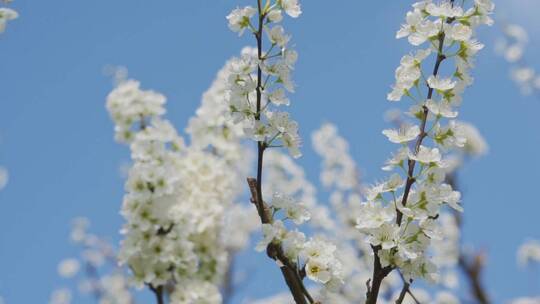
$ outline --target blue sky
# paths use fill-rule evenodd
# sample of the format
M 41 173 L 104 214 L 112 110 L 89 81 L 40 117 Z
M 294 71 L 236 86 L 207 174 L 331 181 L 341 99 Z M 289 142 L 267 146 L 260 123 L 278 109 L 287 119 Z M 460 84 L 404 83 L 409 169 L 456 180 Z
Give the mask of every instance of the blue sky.
M 21 15 L 0 38 L 1 69 L 0 130 L 0 164 L 8 168 L 11 176 L 8 186 L 0 195 L 0 293 L 8 303 L 46 303 L 52 289 L 68 284 L 55 274 L 58 261 L 77 252 L 68 242 L 69 223 L 73 217 L 84 215 L 92 219 L 94 232 L 118 239 L 117 232 L 122 222 L 118 212 L 123 192 L 123 182 L 118 173 L 118 166 L 128 158 L 128 150 L 113 141 L 113 128 L 104 107 L 105 97 L 111 88 L 111 81 L 102 74 L 106 64 L 123 65 L 129 68 L 130 75 L 142 81 L 143 87 L 158 90 L 168 96 L 168 117 L 181 130 L 198 105 L 200 98 L 226 59 L 234 55 L 251 39 L 239 38 L 228 30 L 224 17 L 231 9 L 250 1 L 213 0 L 183 1 L 102 0 L 86 1 L 61 0 L 47 1 L 16 0 L 12 5 Z M 344 136 L 350 140 L 352 153 L 363 171 L 365 181 L 373 181 L 384 176 L 379 168 L 393 148 L 380 133 L 386 126 L 382 114 L 392 106 L 384 100 L 400 57 L 410 49 L 405 41 L 395 41 L 394 35 L 411 1 L 304 1 L 304 16 L 286 25 L 301 56 L 294 75 L 298 86 L 291 110 L 301 125 L 302 135 L 307 142 L 312 131 L 325 121 L 335 122 Z M 481 53 L 475 72 L 476 83 L 466 94 L 461 118 L 478 126 L 490 144 L 490 155 L 471 163 L 461 175 L 465 193 L 466 215 L 465 238 L 489 254 L 486 283 L 497 304 L 512 297 L 540 292 L 539 286 L 530 284 L 531 276 L 515 265 L 515 250 L 526 238 L 540 236 L 537 217 L 540 207 L 535 191 L 540 180 L 540 159 L 536 157 L 540 146 L 538 118 L 540 100 L 522 96 L 508 77 L 508 65 L 493 53 L 493 45 L 500 32 L 495 27 L 481 30 L 481 39 L 489 46 Z M 538 2 L 531 0 L 507 0 L 498 2 L 500 18 L 523 24 L 529 29 L 532 41 L 528 61 L 540 68 L 540 59 L 532 56 L 540 48 Z M 263 284 L 263 275 L 257 274 L 247 293 L 269 295 L 283 287 L 277 272 L 273 272 L 273 284 Z M 307 143 L 301 161 L 314 183 L 318 180 L 319 160 Z M 252 265 L 270 262 L 250 252 L 246 260 Z M 81 299 L 75 303 L 91 303 Z

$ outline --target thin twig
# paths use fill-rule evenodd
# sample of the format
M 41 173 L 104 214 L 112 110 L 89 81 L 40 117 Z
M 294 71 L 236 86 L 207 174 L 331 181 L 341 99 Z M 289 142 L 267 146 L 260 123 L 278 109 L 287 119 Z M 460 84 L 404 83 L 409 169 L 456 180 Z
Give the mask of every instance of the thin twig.
M 404 299 L 405 295 L 405 294 L 409 294 L 416 304 L 421 304 L 411 290 L 410 287 L 413 281 L 411 279 L 408 283 L 407 281 L 401 272 L 400 270 L 399 272 L 400 278 L 401 278 L 404 284 L 403 288 L 400 294 L 400 296 L 396 302 L 396 304 L 401 304 Z
M 472 261 L 468 261 L 467 257 L 462 254 L 459 258 L 459 265 L 465 274 L 468 279 L 471 286 L 471 290 L 474 297 L 480 304 L 487 304 L 491 303 L 482 283 L 481 277 L 484 261 L 483 263 L 484 257 L 480 254 L 475 255 L 472 257 Z
M 409 283 L 404 283 L 404 284 L 401 291 L 399 296 L 395 303 L 397 304 L 401 304 L 403 301 L 409 289 L 410 285 Z
M 150 289 L 154 294 L 156 298 L 157 304 L 164 304 L 164 299 L 163 286 L 154 287 L 154 286 L 150 284 L 148 285 Z

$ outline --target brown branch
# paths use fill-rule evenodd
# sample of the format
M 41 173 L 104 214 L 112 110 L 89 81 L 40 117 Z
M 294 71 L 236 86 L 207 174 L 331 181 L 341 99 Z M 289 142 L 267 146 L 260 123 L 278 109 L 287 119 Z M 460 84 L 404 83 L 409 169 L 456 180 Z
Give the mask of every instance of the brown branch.
M 404 283 L 403 287 L 398 298 L 395 303 L 397 304 L 401 304 L 403 301 L 405 297 L 405 296 L 409 290 L 410 284 L 408 283 Z
M 378 295 L 380 290 L 380 288 L 384 279 L 394 268 L 390 266 L 382 267 L 378 253 L 382 248 L 379 246 L 372 246 L 374 254 L 374 268 L 372 277 L 368 282 L 368 289 L 366 295 L 366 304 L 376 304 L 378 299 Z M 371 285 L 369 283 L 371 280 Z
M 283 264 L 280 268 L 287 284 L 297 304 L 298 303 L 307 303 L 305 298 L 309 298 L 309 303 L 314 303 L 313 299 L 305 287 L 302 282 L 304 276 L 300 272 L 296 263 L 290 261 L 285 255 L 282 247 L 278 244 L 270 243 L 266 250 L 268 257 Z M 256 198 L 259 197 L 259 193 L 257 189 L 258 182 L 253 178 L 248 178 L 247 182 L 252 196 L 250 201 L 255 204 L 259 213 L 262 224 L 271 224 L 272 219 L 270 209 L 264 201 L 258 202 Z
M 301 304 L 314 303 L 313 299 L 305 287 L 297 265 L 286 257 L 280 244 L 270 243 L 267 247 L 267 255 L 273 260 L 282 264 L 281 271 L 287 285 L 296 303 Z M 262 185 L 264 153 L 267 147 L 266 141 L 257 141 L 257 178 L 248 178 L 247 180 L 251 195 L 251 201 L 256 207 L 262 224 L 272 224 L 272 215 L 269 208 L 265 203 L 263 197 Z M 266 14 L 263 10 L 262 1 L 258 0 L 258 10 L 259 14 L 258 21 L 258 29 L 254 34 L 257 41 L 258 58 L 261 62 L 265 59 L 263 55 L 263 33 Z M 262 70 L 259 63 L 257 67 L 256 107 L 255 120 L 260 122 L 261 118 L 263 84 Z
M 413 185 L 417 181 L 414 177 L 414 173 L 416 164 L 416 160 L 408 159 L 408 175 L 405 188 L 404 193 L 402 200 L 402 206 L 406 206 L 409 195 Z M 420 133 L 417 138 L 415 145 L 415 155 L 419 150 L 424 140 L 427 136 L 426 129 L 428 115 L 429 111 L 427 106 L 423 105 L 422 108 L 423 109 Z M 439 34 L 438 40 L 439 42 L 438 53 L 436 61 L 432 75 L 437 77 L 441 63 L 447 58 L 443 53 L 443 49 L 445 36 L 444 31 Z M 403 215 L 401 211 L 397 210 L 397 214 L 396 223 L 401 226 Z M 428 92 L 427 99 L 431 99 L 433 95 L 434 89 L 428 86 Z
M 410 280 L 408 283 L 401 272 L 402 271 L 397 272 L 399 273 L 400 277 L 404 284 L 404 285 L 401 292 L 399 297 L 396 302 L 396 304 L 400 304 L 402 303 L 404 299 L 406 294 L 410 294 L 408 295 L 414 300 L 416 304 L 420 304 L 420 303 L 416 297 L 412 292 L 410 289 L 410 287 L 413 282 L 413 280 Z
M 164 299 L 163 286 L 154 287 L 154 286 L 150 284 L 148 285 L 150 289 L 153 293 L 154 293 L 156 298 L 157 304 L 164 304 Z
M 297 264 L 291 261 L 285 255 L 283 249 L 280 244 L 270 243 L 267 247 L 266 251 L 268 257 L 283 265 L 281 267 L 282 274 L 291 293 L 294 299 L 297 304 L 307 304 L 306 297 L 309 301 L 309 303 L 314 303 L 314 300 L 305 287 L 302 280 L 302 276 L 299 271 Z M 271 219 L 269 209 L 267 205 L 262 201 L 257 203 L 258 192 L 256 188 L 257 183 L 255 178 L 248 178 L 247 180 L 252 197 L 251 198 L 252 203 L 256 204 L 258 210 L 263 210 L 259 213 L 262 224 L 271 224 Z
M 459 258 L 459 265 L 467 277 L 471 286 L 471 290 L 473 295 L 478 302 L 482 304 L 487 304 L 491 303 L 489 299 L 488 295 L 483 286 L 481 276 L 484 264 L 485 257 L 481 254 L 475 254 L 470 262 L 462 253 Z
M 420 302 L 412 292 L 410 289 L 410 287 L 407 291 L 408 293 L 415 302 L 417 304 L 421 304 Z

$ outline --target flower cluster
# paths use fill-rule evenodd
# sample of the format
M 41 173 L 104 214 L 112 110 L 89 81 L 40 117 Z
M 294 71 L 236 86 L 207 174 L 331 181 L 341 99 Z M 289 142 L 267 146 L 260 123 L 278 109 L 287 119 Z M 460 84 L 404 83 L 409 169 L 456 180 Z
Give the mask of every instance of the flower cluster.
M 282 246 L 285 256 L 292 261 L 299 261 L 305 271 L 308 278 L 316 282 L 323 283 L 328 287 L 333 288 L 341 282 L 342 265 L 337 258 L 336 246 L 325 240 L 322 235 L 309 238 L 296 228 L 291 230 L 286 223 L 297 226 L 309 221 L 313 228 L 319 230 L 325 230 L 332 229 L 335 224 L 329 216 L 329 210 L 324 206 L 317 203 L 315 189 L 313 185 L 306 180 L 304 171 L 288 156 L 277 151 L 269 151 L 266 156 L 265 169 L 267 180 L 264 185 L 266 197 L 272 197 L 270 204 L 271 212 L 276 220 L 270 224 L 263 224 L 263 238 L 255 248 L 259 251 L 265 250 L 271 242 Z
M 396 82 L 388 96 L 389 101 L 400 101 L 404 95 L 414 102 L 408 111 L 411 121 L 404 122 L 397 128 L 382 131 L 389 141 L 400 146 L 383 169 L 389 171 L 396 171 L 387 180 L 372 186 L 366 190 L 357 222 L 357 228 L 366 235 L 366 240 L 374 249 L 377 261 L 386 269 L 398 268 L 407 280 L 422 278 L 432 281 L 437 280 L 436 267 L 428 256 L 428 248 L 432 240 L 440 239 L 442 235 L 437 220 L 441 214 L 441 208 L 445 205 L 462 212 L 459 193 L 445 182 L 445 169 L 449 166 L 444 154 L 451 149 L 465 147 L 467 139 L 464 128 L 454 120 L 458 114 L 457 108 L 462 102 L 461 96 L 467 86 L 473 84 L 469 71 L 474 64 L 474 55 L 484 47 L 474 37 L 474 31 L 480 25 L 494 23 L 489 16 L 495 7 L 489 0 L 476 0 L 470 8 L 461 7 L 452 1 L 433 2 L 423 1 L 415 3 L 412 11 L 407 13 L 406 22 L 397 33 L 397 38 L 407 37 L 411 45 L 420 47 L 428 43 L 428 48 L 418 50 L 403 57 L 395 73 Z M 452 59 L 456 63 L 450 76 L 439 76 L 439 68 L 443 61 Z M 435 56 L 435 70 L 430 76 L 425 75 L 423 67 L 427 59 Z M 421 87 L 427 85 L 427 95 L 423 95 Z M 405 177 L 398 173 L 403 172 Z
M 277 220 L 270 224 L 263 224 L 263 239 L 257 246 L 257 250 L 261 251 L 267 248 L 270 243 L 279 244 L 282 246 L 285 255 L 289 260 L 298 261 L 302 265 L 307 277 L 315 282 L 321 283 L 331 290 L 334 289 L 342 284 L 342 264 L 336 257 L 336 246 L 329 242 L 321 238 L 311 238 L 307 240 L 305 234 L 296 229 L 290 230 L 287 228 L 282 220 Z M 289 213 L 293 213 L 297 223 L 309 219 L 309 215 L 302 206 L 294 202 L 289 198 L 275 197 L 272 206 L 273 210 L 278 211 L 284 208 L 285 218 L 289 220 Z
M 325 184 L 329 159 L 336 166 L 330 166 L 339 174 L 331 174 L 336 180 L 330 179 L 328 186 L 331 191 L 330 201 L 338 219 L 337 224 L 334 228 L 334 239 L 339 246 L 339 259 L 349 266 L 344 271 L 344 279 L 347 283 L 337 292 L 326 294 L 326 299 L 331 303 L 356 303 L 365 301 L 366 282 L 370 279 L 373 269 L 372 247 L 364 242 L 362 234 L 353 228 L 356 224 L 356 219 L 362 216 L 364 211 L 361 202 L 361 197 L 364 187 L 359 185 L 359 181 L 353 182 L 347 187 L 339 183 L 339 178 L 346 178 L 338 172 L 357 172 L 356 164 L 349 155 L 346 139 L 340 136 L 337 129 L 334 125 L 326 123 L 312 135 L 314 148 L 323 158 L 321 181 Z M 440 277 L 437 294 L 431 294 L 425 290 L 414 288 L 413 293 L 416 298 L 422 302 L 445 303 L 460 303 L 452 293 L 458 286 L 457 267 L 460 254 L 460 228 L 454 216 L 449 212 L 441 210 L 438 219 L 434 224 L 440 233 L 440 238 L 431 240 L 430 245 L 426 250 L 426 254 L 431 256 L 431 261 L 438 267 Z M 464 147 L 459 147 L 453 156 L 456 160 L 444 170 L 456 170 L 463 156 L 477 156 L 486 152 L 487 145 L 476 128 L 469 124 L 463 123 L 466 127 L 465 137 L 467 141 Z M 391 272 L 381 286 L 381 294 L 392 294 L 392 303 L 398 298 L 401 287 L 402 281 L 396 272 Z M 391 115 L 387 115 L 390 121 L 400 128 L 404 122 L 400 111 L 394 110 Z
M 265 146 L 285 146 L 293 157 L 301 156 L 300 148 L 301 140 L 298 134 L 298 124 L 290 118 L 288 113 L 276 110 L 280 106 L 287 106 L 291 103 L 285 92 L 294 92 L 294 84 L 291 78 L 291 72 L 297 60 L 298 53 L 287 46 L 291 38 L 280 24 L 282 18 L 282 10 L 292 17 L 299 17 L 301 10 L 297 0 L 280 0 L 271 5 L 269 1 L 261 14 L 257 14 L 257 9 L 249 6 L 233 10 L 227 18 L 231 29 L 241 34 L 247 29 L 253 32 L 261 43 L 265 35 L 271 45 L 265 53 L 254 49 L 246 49 L 242 56 L 232 61 L 227 93 L 227 100 L 230 111 L 236 123 L 242 122 L 247 135 L 256 141 L 263 142 Z M 252 22 L 255 15 L 259 16 L 260 29 L 256 29 Z
M 320 181 L 330 193 L 330 203 L 336 217 L 335 223 L 328 233 L 337 245 L 338 249 L 338 258 L 345 266 L 342 275 L 346 283 L 339 289 L 324 292 L 324 303 L 361 303 L 365 301 L 366 280 L 368 281 L 371 273 L 370 268 L 373 263 L 370 255 L 369 246 L 363 242 L 362 235 L 354 228 L 359 212 L 360 193 L 362 192 L 357 165 L 349 153 L 349 143 L 340 135 L 336 126 L 330 123 L 325 123 L 312 134 L 312 144 L 315 151 L 322 157 L 322 163 L 320 175 Z M 384 290 L 388 290 L 385 285 Z
M 203 95 L 201 105 L 196 111 L 196 115 L 190 119 L 186 131 L 190 136 L 192 148 L 206 150 L 217 156 L 226 162 L 229 168 L 228 173 L 234 182 L 234 199 L 238 199 L 244 190 L 243 178 L 248 174 L 252 161 L 252 151 L 241 144 L 245 137 L 244 129 L 241 124 L 235 123 L 229 119 L 229 108 L 226 100 L 228 87 L 228 82 L 233 70 L 235 58 L 226 62 L 225 66 L 218 72 L 216 78 L 209 89 Z M 251 206 L 235 202 L 224 210 L 224 222 L 220 236 L 232 260 L 235 253 L 247 248 L 251 236 L 259 227 L 256 213 Z M 240 54 L 253 53 L 253 48 L 245 47 Z
M 146 126 L 148 117 L 158 116 L 162 115 L 166 112 L 164 106 L 166 99 L 163 95 L 153 91 L 144 91 L 140 89 L 140 82 L 133 80 L 120 81 L 118 87 L 107 97 L 107 108 L 115 124 L 115 137 L 119 142 L 130 143 L 133 141 L 135 133 Z
M 217 284 L 221 281 L 227 266 L 228 253 L 221 237 L 226 207 L 231 204 L 237 192 L 236 174 L 230 174 L 233 164 L 216 152 L 207 151 L 202 144 L 187 146 L 171 124 L 163 118 L 165 98 L 159 93 L 141 90 L 137 81 L 127 80 L 118 84 L 108 97 L 107 106 L 116 125 L 116 138 L 130 144 L 133 163 L 128 175 L 122 213 L 127 222 L 123 230 L 125 237 L 120 250 L 120 261 L 128 265 L 138 286 L 145 284 L 155 289 L 178 281 L 179 286 Z M 172 299 L 184 299 L 182 289 L 178 287 Z M 203 143 L 205 139 L 197 140 L 191 142 Z M 174 303 L 189 303 L 179 300 Z M 205 112 L 203 107 L 200 113 Z
M 300 202 L 310 215 L 309 225 L 316 230 L 332 230 L 335 224 L 330 215 L 330 210 L 324 205 L 319 203 L 317 199 L 317 192 L 315 187 L 307 178 L 304 169 L 300 166 L 289 156 L 276 150 L 269 150 L 265 156 L 264 171 L 266 175 L 263 190 L 264 197 L 276 197 L 274 196 L 288 197 Z
M 229 108 L 226 99 L 228 87 L 228 82 L 233 72 L 235 59 L 226 62 L 225 66 L 218 72 L 216 78 L 209 89 L 203 94 L 201 105 L 196 111 L 195 116 L 190 119 L 185 132 L 190 135 L 191 141 L 191 145 L 200 149 L 209 149 L 214 153 L 225 159 L 229 163 L 234 163 L 244 167 L 237 170 L 241 172 L 247 172 L 250 162 L 245 160 L 251 157 L 248 152 L 240 143 L 245 137 L 244 130 L 241 124 L 237 124 L 228 119 Z M 241 54 L 250 54 L 254 52 L 252 48 L 247 47 L 242 50 Z
M 522 27 L 516 24 L 507 24 L 503 26 L 504 38 L 500 39 L 496 47 L 497 52 L 509 63 L 512 65 L 511 72 L 511 77 L 518 86 L 524 95 L 529 95 L 536 91 L 536 92 L 540 91 L 540 75 L 536 70 L 536 69 L 529 65 L 525 59 L 525 53 L 529 40 L 526 30 Z
M 356 165 L 349 153 L 348 143 L 344 138 L 340 137 L 336 126 L 330 123 L 326 123 L 321 126 L 319 130 L 313 133 L 312 137 L 313 147 L 316 152 L 323 157 L 323 167 L 321 173 L 321 182 L 326 188 L 335 186 L 340 189 L 345 190 L 353 189 L 359 185 L 359 179 Z

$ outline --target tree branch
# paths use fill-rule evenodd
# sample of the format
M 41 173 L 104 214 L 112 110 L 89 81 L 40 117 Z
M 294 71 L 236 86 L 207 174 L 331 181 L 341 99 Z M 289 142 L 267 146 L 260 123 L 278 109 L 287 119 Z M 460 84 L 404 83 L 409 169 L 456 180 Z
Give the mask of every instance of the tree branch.
M 402 200 L 402 206 L 406 206 L 411 189 L 416 180 L 414 177 L 414 173 L 416 164 L 416 160 L 408 159 L 408 175 L 405 188 L 404 193 Z M 415 145 L 415 155 L 419 150 L 423 141 L 427 135 L 426 130 L 427 120 L 429 111 L 427 106 L 423 105 L 422 108 L 423 109 L 420 133 L 417 138 Z M 445 36 L 444 32 L 439 33 L 439 42 L 438 53 L 436 61 L 432 75 L 437 77 L 441 63 L 447 58 L 443 53 L 444 42 Z M 397 210 L 397 214 L 396 223 L 401 226 L 403 215 L 401 211 Z M 433 95 L 434 89 L 430 87 L 427 83 L 428 91 L 427 99 L 431 99 Z
M 164 299 L 163 286 L 158 286 L 157 288 L 150 284 L 148 285 L 150 289 L 155 295 L 157 304 L 164 304 Z
M 282 266 L 280 267 L 284 278 L 296 303 L 299 304 L 307 304 L 306 296 L 310 303 L 314 303 L 314 300 L 305 287 L 302 281 L 302 276 L 301 276 L 297 265 L 285 256 L 283 249 L 280 244 L 270 243 L 267 247 L 266 251 L 268 256 L 275 261 L 280 263 Z M 257 183 L 255 178 L 248 178 L 247 180 L 252 197 L 251 202 L 257 205 L 257 209 L 262 211 L 261 222 L 264 224 L 265 219 L 268 219 L 269 223 L 271 222 L 270 214 L 268 206 L 263 202 L 257 202 L 256 198 L 260 196 L 257 191 Z
M 315 302 L 303 284 L 303 282 L 298 270 L 296 263 L 290 261 L 285 255 L 282 248 L 279 244 L 270 243 L 267 248 L 267 255 L 272 259 L 282 264 L 281 268 L 282 274 L 289 289 L 294 299 L 297 304 L 304 304 Z M 262 188 L 263 168 L 264 155 L 267 145 L 265 141 L 257 141 L 257 178 L 248 178 L 247 182 L 251 193 L 251 201 L 256 207 L 262 224 L 272 224 L 272 216 L 270 210 L 264 201 Z M 257 30 L 254 34 L 257 41 L 257 46 L 258 60 L 261 61 L 265 59 L 263 56 L 263 33 L 265 17 L 266 17 L 262 4 L 262 0 L 257 0 L 259 13 Z M 256 109 L 255 120 L 260 122 L 261 118 L 263 83 L 262 70 L 260 64 L 258 64 L 257 71 L 256 104 Z
M 378 255 L 380 248 L 376 247 L 373 247 L 374 257 L 374 269 L 371 286 L 368 290 L 366 304 L 376 304 L 378 299 L 379 289 L 385 277 L 395 268 L 390 267 L 382 268 L 380 264 L 380 259 Z M 405 207 L 413 185 L 416 181 L 414 174 L 416 164 L 416 160 L 408 159 L 408 175 L 401 204 Z M 429 111 L 427 106 L 423 105 L 423 113 L 421 123 L 420 133 L 417 138 L 415 145 L 415 154 L 418 153 L 423 141 L 427 137 L 426 128 L 428 115 Z M 440 32 L 438 38 L 438 53 L 432 75 L 437 76 L 442 62 L 446 59 L 446 57 L 443 52 L 445 36 L 444 32 Z M 397 214 L 396 223 L 400 226 L 402 222 L 403 216 L 400 210 L 396 209 Z M 428 85 L 430 84 L 426 84 L 428 89 L 427 99 L 431 99 L 435 90 Z M 455 19 L 449 18 L 446 23 L 452 23 Z M 454 0 L 450 0 L 453 6 Z
M 409 290 L 410 284 L 405 282 L 399 296 L 395 303 L 397 304 L 401 304 L 403 301 L 405 297 L 405 296 Z
M 377 253 L 381 250 L 381 246 L 372 246 L 374 254 L 374 268 L 372 277 L 371 284 L 368 283 L 368 290 L 366 296 L 366 304 L 376 304 L 378 299 L 378 295 L 380 290 L 381 285 L 384 279 L 393 269 L 393 267 L 389 266 L 383 268 L 381 264 L 380 259 Z
M 459 265 L 467 277 L 471 286 L 471 290 L 473 295 L 478 302 L 482 304 L 487 304 L 491 303 L 482 283 L 481 276 L 484 263 L 484 258 L 482 254 L 476 254 L 472 259 L 472 261 L 468 261 L 466 257 L 462 253 L 459 258 Z

